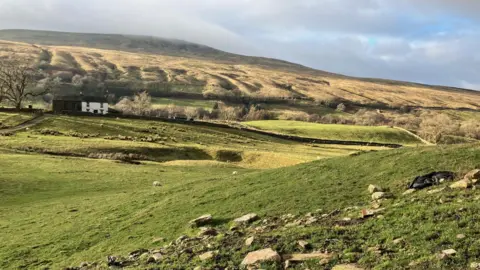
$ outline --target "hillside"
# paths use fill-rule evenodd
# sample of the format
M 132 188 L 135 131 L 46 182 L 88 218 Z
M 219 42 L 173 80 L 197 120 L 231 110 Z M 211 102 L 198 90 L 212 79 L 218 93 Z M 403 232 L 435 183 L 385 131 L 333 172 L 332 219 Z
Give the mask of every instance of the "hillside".
M 457 191 L 448 189 L 434 193 L 423 191 L 402 197 L 407 184 L 414 176 L 437 170 L 451 170 L 461 175 L 477 166 L 480 161 L 480 150 L 478 144 L 445 148 L 427 147 L 420 149 L 410 148 L 328 159 L 286 168 L 263 171 L 213 166 L 171 166 L 147 162 L 140 166 L 101 160 L 47 156 L 2 150 L 0 165 L 4 169 L 0 183 L 0 226 L 6 236 L 0 249 L 0 267 L 5 268 L 59 268 L 78 265 L 83 261 L 100 263 L 100 269 L 106 268 L 106 255 L 126 255 L 130 252 L 144 248 L 162 250 L 164 259 L 156 263 L 131 268 L 159 267 L 163 269 L 190 269 L 200 265 L 208 268 L 238 265 L 247 253 L 261 248 L 270 247 L 282 253 L 301 252 L 295 242 L 305 238 L 312 246 L 312 250 L 327 251 L 334 256 L 328 265 L 332 266 L 338 263 L 356 263 L 369 269 L 404 269 L 410 265 L 414 269 L 464 269 L 480 255 L 477 237 L 480 232 L 478 225 L 478 196 L 476 190 Z M 369 184 L 376 184 L 389 189 L 395 197 L 380 203 L 385 209 L 381 218 L 359 219 L 359 210 L 370 206 Z M 214 227 L 224 233 L 197 243 L 195 237 L 197 230 L 188 228 L 188 221 L 206 213 L 212 214 L 215 219 Z M 228 233 L 231 219 L 252 212 L 259 214 L 263 219 L 238 233 Z M 289 225 L 277 217 L 290 213 L 301 219 L 307 212 L 318 220 L 308 225 Z M 185 253 L 186 247 L 178 241 L 168 244 L 183 234 L 191 236 L 192 251 Z M 200 261 L 197 255 L 217 248 L 220 255 L 211 261 Z M 296 264 L 291 269 L 325 269 L 316 261 Z M 453 247 L 458 253 L 453 257 L 441 260 L 435 255 Z M 255 234 L 255 244 L 246 247 L 243 240 Z M 281 265 L 266 264 L 264 269 L 284 269 Z M 161 187 L 152 187 L 153 180 L 161 183 Z M 178 247 L 180 253 L 169 253 Z M 401 245 L 392 241 L 400 238 Z M 459 233 L 467 236 L 460 240 Z
M 247 101 L 287 103 L 286 100 L 301 99 L 329 104 L 337 102 L 347 102 L 372 106 L 395 107 L 403 106 L 480 109 L 480 92 L 453 88 L 383 80 L 354 78 L 317 71 L 282 61 L 234 55 L 203 46 L 189 43 L 155 38 L 114 35 L 84 34 L 26 31 L 0 31 L 0 39 L 17 41 L 2 41 L 0 45 L 0 56 L 27 59 L 45 71 L 61 76 L 64 86 L 59 92 L 80 91 L 70 85 L 74 76 L 88 77 L 89 82 L 81 86 L 81 91 L 103 93 L 106 90 L 119 96 L 130 95 L 137 90 L 146 89 L 155 97 L 187 97 L 195 99 L 216 99 L 240 102 Z

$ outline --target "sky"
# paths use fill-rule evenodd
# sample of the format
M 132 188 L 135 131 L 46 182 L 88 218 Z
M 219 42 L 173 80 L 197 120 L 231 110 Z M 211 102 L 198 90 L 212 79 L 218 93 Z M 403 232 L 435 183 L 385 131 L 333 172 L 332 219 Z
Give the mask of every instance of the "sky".
M 359 77 L 382 78 L 461 87 L 480 90 L 480 1 L 476 0 L 254 0 L 38 0 L 0 0 L 0 29 L 30 29 L 101 33 L 137 34 L 179 39 L 202 44 L 230 52 L 248 55 L 271 57 L 298 63 L 321 70 Z

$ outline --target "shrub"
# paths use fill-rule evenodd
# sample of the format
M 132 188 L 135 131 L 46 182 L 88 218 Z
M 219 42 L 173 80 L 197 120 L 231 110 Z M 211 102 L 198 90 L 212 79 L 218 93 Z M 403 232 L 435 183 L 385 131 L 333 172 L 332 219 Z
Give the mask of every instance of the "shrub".
M 346 108 L 346 105 L 344 103 L 340 103 L 336 108 L 336 111 L 341 112 L 345 112 Z
M 419 128 L 419 133 L 423 138 L 432 142 L 436 143 L 441 141 L 442 136 L 447 135 L 453 135 L 458 134 L 459 128 L 458 124 L 453 121 L 448 115 L 442 114 L 430 115 L 432 114 L 424 114 L 422 117 L 422 121 Z
M 115 107 L 120 110 L 127 114 L 138 115 L 143 115 L 141 116 L 150 115 L 151 107 L 151 98 L 147 92 L 142 92 L 137 94 L 136 94 L 133 99 L 133 100 L 129 98 L 124 98 L 118 103 L 117 103 Z
M 299 111 L 289 111 L 282 113 L 279 117 L 280 120 L 286 120 L 303 121 L 308 121 L 309 117 L 309 114 Z

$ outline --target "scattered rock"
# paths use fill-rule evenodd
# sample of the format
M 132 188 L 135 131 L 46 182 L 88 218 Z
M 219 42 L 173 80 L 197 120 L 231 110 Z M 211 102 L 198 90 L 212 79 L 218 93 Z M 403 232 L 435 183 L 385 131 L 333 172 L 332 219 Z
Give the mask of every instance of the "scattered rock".
M 165 238 L 159 237 L 160 238 L 156 238 L 152 240 L 152 244 L 155 244 L 160 243 L 165 241 Z
M 441 192 L 445 190 L 446 188 L 444 187 L 442 188 L 440 188 L 427 191 L 428 194 L 433 194 Z
M 314 217 L 310 217 L 305 221 L 305 225 L 310 225 L 317 222 L 318 220 L 318 219 Z
M 455 255 L 457 253 L 456 250 L 452 249 L 446 249 L 448 250 L 443 250 L 441 256 L 442 258 L 446 257 L 450 257 Z
M 207 224 L 212 221 L 212 215 L 208 214 L 202 216 L 190 221 L 189 224 L 193 227 L 199 227 Z
M 258 215 L 254 213 L 250 213 L 234 220 L 235 223 L 242 224 L 247 224 L 252 222 L 258 220 Z
M 203 261 L 210 260 L 215 257 L 218 252 L 219 251 L 208 251 L 210 252 L 206 252 L 200 255 L 199 256 L 200 260 Z
M 376 210 L 368 209 L 363 209 L 361 212 L 361 217 L 364 218 L 372 217 L 373 216 L 384 211 L 385 209 L 386 208 L 381 208 L 379 209 L 374 209 Z
M 238 173 L 239 172 L 235 171 L 231 174 L 234 175 L 238 175 Z
M 213 228 L 203 227 L 200 230 L 200 231 L 198 235 L 201 236 L 214 236 L 218 235 L 218 234 L 217 230 Z
M 470 265 L 470 268 L 473 269 L 480 269 L 480 263 L 476 262 L 472 262 Z
M 301 248 L 306 249 L 310 248 L 311 245 L 307 241 L 301 240 L 297 242 L 298 244 Z
M 348 217 L 346 217 L 341 220 L 348 222 L 352 220 L 352 218 Z
M 456 237 L 458 239 L 464 239 L 466 237 L 465 234 L 457 234 Z
M 155 253 L 153 254 L 148 258 L 147 263 L 152 263 L 159 262 L 163 259 L 163 255 L 160 253 Z
M 354 264 L 340 264 L 342 265 L 337 265 L 332 268 L 332 270 L 363 270 L 363 268 L 361 268 Z
M 403 195 L 405 195 L 403 196 L 408 195 L 414 193 L 416 190 L 417 189 L 409 189 L 402 194 Z
M 247 246 L 251 246 L 253 242 L 255 239 L 255 237 L 253 236 L 250 237 L 245 240 L 245 245 Z
M 281 261 L 281 258 L 279 254 L 270 248 L 266 248 L 268 249 L 264 249 L 248 253 L 247 255 L 242 262 L 241 265 L 250 265 L 262 262 L 269 261 L 273 261 L 277 262 Z
M 381 192 L 383 191 L 382 188 L 378 187 L 380 186 L 372 185 L 372 184 L 368 186 L 368 190 L 370 194 L 373 194 L 377 192 Z
M 158 187 L 162 186 L 160 182 L 159 181 L 155 181 L 154 183 L 153 181 L 153 185 L 154 187 Z
M 472 184 L 471 180 L 466 179 L 455 182 L 451 186 L 450 184 L 450 188 L 455 189 L 466 189 L 471 187 L 472 185 Z
M 393 244 L 397 245 L 403 243 L 404 241 L 404 239 L 402 238 L 398 238 L 393 240 Z
M 372 194 L 372 200 L 376 200 L 385 199 L 390 197 L 390 194 L 389 194 L 385 192 L 376 192 Z
M 189 238 L 188 236 L 184 235 L 180 236 L 180 237 L 176 239 L 175 243 L 179 244 L 183 242 L 185 240 Z
M 480 169 L 475 169 L 466 174 L 464 177 L 465 180 L 469 180 L 473 183 L 475 183 L 479 181 L 480 179 Z
M 80 268 L 87 267 L 91 264 L 87 262 L 81 262 L 79 266 Z
M 312 253 L 308 254 L 288 254 L 283 256 L 282 259 L 284 260 L 288 260 L 292 262 L 298 262 L 312 260 L 328 259 L 332 257 L 332 255 L 331 254 L 323 253 Z

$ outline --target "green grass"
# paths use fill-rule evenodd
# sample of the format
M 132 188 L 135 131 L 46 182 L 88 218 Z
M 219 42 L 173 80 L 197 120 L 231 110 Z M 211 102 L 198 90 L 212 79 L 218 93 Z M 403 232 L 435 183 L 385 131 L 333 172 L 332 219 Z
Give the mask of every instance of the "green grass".
M 238 176 L 231 175 L 234 168 L 166 166 L 153 163 L 138 166 L 115 163 L 111 161 L 18 154 L 6 152 L 0 155 L 2 174 L 0 181 L 0 227 L 3 235 L 0 250 L 0 268 L 7 269 L 22 267 L 32 269 L 48 266 L 55 269 L 85 261 L 101 260 L 108 254 L 125 254 L 137 248 L 153 248 L 152 238 L 165 236 L 169 242 L 187 230 L 187 221 L 207 212 L 213 214 L 220 224 L 249 212 L 272 216 L 288 213 L 305 213 L 320 208 L 325 212 L 346 207 L 368 205 L 370 199 L 366 187 L 373 183 L 390 189 L 398 197 L 384 204 L 387 208 L 384 220 L 372 219 L 357 225 L 342 228 L 320 227 L 275 232 L 290 241 L 306 236 L 316 247 L 338 253 L 360 253 L 359 262 L 369 268 L 386 269 L 404 269 L 412 260 L 427 260 L 426 269 L 454 268 L 464 270 L 467 263 L 480 256 L 480 243 L 477 239 L 480 233 L 478 202 L 474 200 L 476 191 L 451 192 L 429 195 L 423 191 L 406 198 L 400 195 L 414 176 L 436 170 L 452 170 L 460 174 L 480 165 L 480 145 L 411 148 L 363 154 L 359 156 L 327 159 L 291 167 L 266 171 L 240 170 Z M 455 248 L 459 255 L 452 259 L 440 261 L 430 259 L 431 255 L 447 248 Z M 390 251 L 380 255 L 365 252 L 367 247 L 378 245 Z M 392 246 L 391 239 L 404 236 L 406 243 L 404 247 Z M 283 241 L 275 243 L 275 247 L 282 251 L 291 251 L 292 247 Z M 455 238 L 456 233 L 465 233 L 467 238 L 460 241 Z M 152 188 L 152 181 L 160 181 L 163 187 Z
M 347 155 L 360 151 L 379 150 L 383 148 L 342 146 L 338 145 L 310 145 L 283 140 L 235 129 L 215 128 L 192 125 L 121 119 L 58 116 L 49 118 L 27 131 L 0 141 L 0 147 L 11 149 L 33 151 L 42 153 L 49 152 L 65 155 L 89 156 L 91 154 L 112 154 L 119 153 L 143 155 L 150 161 L 167 162 L 182 160 L 193 161 L 226 161 L 217 159 L 217 154 L 223 151 L 229 151 L 241 155 L 241 160 L 232 160 L 231 164 L 243 167 L 254 168 L 270 168 L 288 166 L 323 158 Z M 39 134 L 42 130 L 53 130 L 65 134 L 60 136 L 43 135 Z M 106 140 L 107 137 L 117 137 L 120 136 L 130 136 L 131 140 Z M 92 138 L 80 138 L 68 136 L 72 134 L 96 135 Z M 140 138 L 156 138 L 157 142 L 141 142 Z
M 322 124 L 311 123 L 296 121 L 270 120 L 266 121 L 254 121 L 244 123 L 248 126 L 264 130 L 305 137 L 324 139 L 337 140 L 358 141 L 384 143 L 392 143 L 406 145 L 422 144 L 423 143 L 410 134 L 393 128 L 383 126 L 379 127 L 346 125 Z
M 184 107 L 188 107 L 203 108 L 207 110 L 212 110 L 213 107 L 216 102 L 217 101 L 207 100 L 185 99 L 160 98 L 152 98 L 152 107 L 155 108 L 162 108 L 172 104 L 177 106 Z
M 31 114 L 23 113 L 19 113 L 11 112 L 13 113 L 7 112 L 0 112 L 0 129 L 3 128 L 7 128 L 15 126 L 27 121 L 33 117 L 33 115 Z

